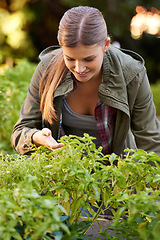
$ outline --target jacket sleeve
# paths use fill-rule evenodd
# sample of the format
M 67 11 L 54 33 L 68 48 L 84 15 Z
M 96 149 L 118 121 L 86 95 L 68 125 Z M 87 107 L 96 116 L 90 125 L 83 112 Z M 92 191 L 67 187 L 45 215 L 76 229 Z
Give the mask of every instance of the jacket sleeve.
M 43 70 L 43 66 L 42 62 L 40 62 L 37 67 L 34 73 L 29 86 L 27 96 L 21 108 L 20 117 L 16 124 L 15 124 L 11 137 L 11 143 L 13 147 L 18 153 L 25 154 L 30 151 L 31 147 L 32 136 L 38 129 L 42 129 L 42 116 L 40 110 L 39 88 L 39 84 L 41 79 Z
M 137 78 L 137 81 L 140 82 L 135 100 L 132 112 L 131 119 L 131 125 L 132 131 L 134 135 L 137 147 L 143 149 L 148 152 L 152 151 L 159 155 L 160 157 L 160 123 L 157 118 L 156 115 L 156 111 L 152 96 L 152 92 L 151 91 L 150 86 L 146 72 L 144 67 L 144 69 L 138 74 Z M 138 81 L 139 78 L 140 81 Z

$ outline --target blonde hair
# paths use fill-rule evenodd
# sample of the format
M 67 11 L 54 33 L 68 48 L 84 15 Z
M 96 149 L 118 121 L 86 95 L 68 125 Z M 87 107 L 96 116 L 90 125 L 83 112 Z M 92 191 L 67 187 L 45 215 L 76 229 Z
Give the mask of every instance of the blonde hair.
M 92 7 L 84 6 L 81 6 L 72 8 L 65 12 L 60 22 L 59 27 L 58 34 L 57 38 L 60 46 L 73 47 L 77 46 L 80 43 L 84 45 L 95 45 L 93 44 L 103 45 L 108 36 L 107 35 L 107 27 L 104 19 L 101 13 L 98 9 Z M 54 56 L 49 64 L 47 69 L 42 79 L 40 86 L 39 94 L 41 99 L 40 108 L 45 120 L 52 124 L 54 118 L 56 120 L 56 114 L 53 103 L 53 94 L 56 89 L 61 82 L 65 75 L 67 71 L 67 67 L 66 67 L 64 62 L 62 48 L 59 53 Z

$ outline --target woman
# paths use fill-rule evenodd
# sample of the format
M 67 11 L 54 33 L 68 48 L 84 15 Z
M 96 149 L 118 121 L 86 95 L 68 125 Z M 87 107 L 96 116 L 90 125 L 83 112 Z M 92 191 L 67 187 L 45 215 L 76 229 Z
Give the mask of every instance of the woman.
M 95 143 L 97 147 L 102 145 L 104 154 L 114 152 L 117 154 L 122 154 L 125 147 L 134 147 L 133 136 L 128 132 L 132 131 L 135 141 L 137 147 L 149 151 L 153 151 L 160 155 L 160 124 L 157 119 L 155 109 L 143 59 L 136 53 L 129 51 L 117 49 L 110 44 L 110 39 L 107 32 L 106 24 L 102 15 L 98 9 L 83 6 L 73 8 L 67 11 L 61 19 L 58 33 L 59 49 L 48 48 L 40 54 L 40 61 L 29 86 L 27 98 L 23 104 L 20 117 L 14 128 L 11 139 L 12 144 L 16 151 L 20 153 L 25 154 L 29 152 L 31 148 L 31 142 L 38 146 L 43 145 L 50 149 L 62 148 L 63 144 L 56 141 L 64 134 L 69 134 L 82 135 L 87 132 L 96 138 Z

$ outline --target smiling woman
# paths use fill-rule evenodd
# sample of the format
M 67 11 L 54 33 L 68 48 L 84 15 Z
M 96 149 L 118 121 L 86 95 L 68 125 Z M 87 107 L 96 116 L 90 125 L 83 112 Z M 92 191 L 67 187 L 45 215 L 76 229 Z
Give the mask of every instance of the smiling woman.
M 40 61 L 34 74 L 30 84 L 27 97 L 21 109 L 21 115 L 17 123 L 14 127 L 11 140 L 14 148 L 19 152 L 23 154 L 29 153 L 31 149 L 31 142 L 38 146 L 42 145 L 52 150 L 63 147 L 63 144 L 56 141 L 65 134 L 76 134 L 81 137 L 85 132 L 90 134 L 97 139 L 95 141 L 97 147 L 102 146 L 104 154 L 110 153 L 123 154 L 124 148 L 141 148 L 147 151 L 154 151 L 160 155 L 160 124 L 156 117 L 155 109 L 143 59 L 136 53 L 126 50 L 118 49 L 110 44 L 110 39 L 108 35 L 105 21 L 100 11 L 95 8 L 84 6 L 80 6 L 68 10 L 63 16 L 59 24 L 58 39 L 60 47 L 54 51 L 52 46 L 40 53 Z

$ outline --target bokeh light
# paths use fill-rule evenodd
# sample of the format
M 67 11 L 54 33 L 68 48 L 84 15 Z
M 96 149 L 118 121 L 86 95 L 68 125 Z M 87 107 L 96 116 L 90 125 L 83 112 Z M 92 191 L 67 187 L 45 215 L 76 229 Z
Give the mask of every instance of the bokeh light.
M 144 31 L 145 32 L 149 34 L 154 35 L 159 38 L 160 36 L 160 11 L 157 9 L 153 7 L 152 7 L 150 11 L 147 11 L 146 7 L 138 6 L 136 8 L 136 14 L 132 19 L 130 25 L 131 36 L 135 39 L 139 39 L 142 35 Z
M 24 16 L 22 12 L 18 11 L 12 14 L 10 14 L 6 11 L 5 10 L 1 10 L 0 18 L 1 20 L 1 25 L 0 23 L 1 30 L 4 36 L 6 36 L 7 39 L 6 40 L 8 44 L 9 45 L 13 48 L 19 48 L 23 41 L 25 40 L 26 34 L 22 29 L 25 21 Z M 5 21 L 2 20 L 4 16 L 5 14 Z

